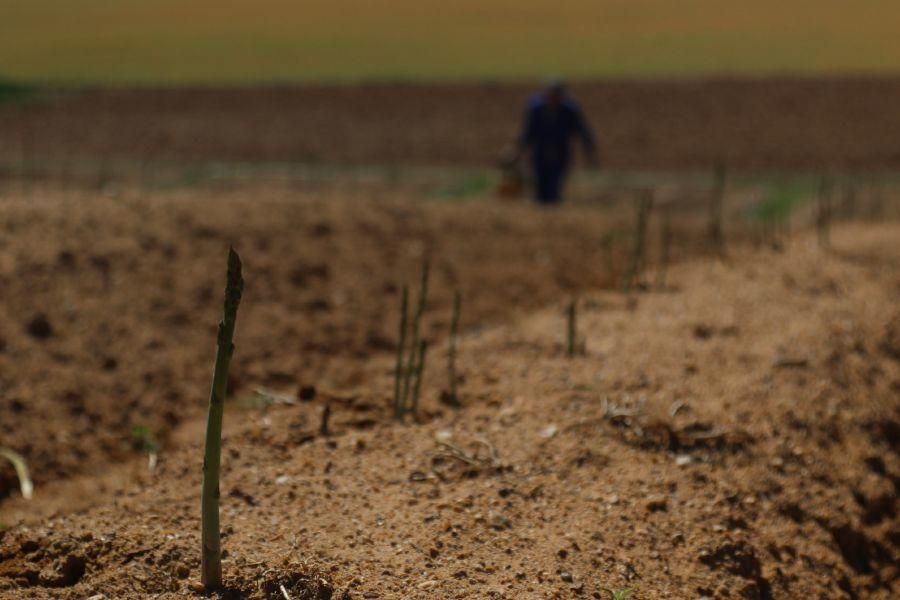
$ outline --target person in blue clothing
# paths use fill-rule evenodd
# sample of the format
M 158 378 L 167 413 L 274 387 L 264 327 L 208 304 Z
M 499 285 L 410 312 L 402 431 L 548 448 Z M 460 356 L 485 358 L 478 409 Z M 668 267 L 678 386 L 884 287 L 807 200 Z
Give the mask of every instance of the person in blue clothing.
M 536 197 L 541 204 L 550 205 L 560 202 L 565 178 L 571 162 L 571 147 L 573 138 L 579 138 L 586 154 L 589 164 L 596 165 L 596 147 L 593 136 L 577 103 L 567 94 L 564 84 L 560 82 L 552 82 L 543 91 L 528 102 L 521 133 L 518 140 L 517 159 L 529 151 L 535 179 Z

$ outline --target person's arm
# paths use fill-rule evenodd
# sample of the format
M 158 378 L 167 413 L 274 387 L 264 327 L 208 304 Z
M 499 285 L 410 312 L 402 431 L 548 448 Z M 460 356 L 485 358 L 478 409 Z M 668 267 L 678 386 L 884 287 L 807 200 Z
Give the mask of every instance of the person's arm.
M 572 110 L 576 133 L 581 141 L 588 163 L 592 166 L 596 167 L 598 163 L 598 155 L 596 141 L 586 120 L 581 110 L 577 105 L 573 105 Z

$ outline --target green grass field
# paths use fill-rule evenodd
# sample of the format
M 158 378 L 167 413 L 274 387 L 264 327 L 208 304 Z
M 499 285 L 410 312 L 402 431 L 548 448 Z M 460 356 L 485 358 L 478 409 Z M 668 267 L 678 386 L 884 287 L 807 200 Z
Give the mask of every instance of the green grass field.
M 455 0 L 441 3 L 399 0 L 4 0 L 0 4 L 0 75 L 19 80 L 60 83 L 246 83 L 292 81 L 531 79 L 553 74 L 570 77 L 799 73 L 900 72 L 899 0 L 556 0 Z

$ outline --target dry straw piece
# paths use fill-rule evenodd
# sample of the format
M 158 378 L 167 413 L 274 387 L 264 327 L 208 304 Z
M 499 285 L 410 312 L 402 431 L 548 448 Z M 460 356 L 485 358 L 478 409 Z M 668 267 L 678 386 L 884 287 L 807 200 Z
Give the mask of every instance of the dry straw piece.
M 8 460 L 14 466 L 19 483 L 22 496 L 27 500 L 32 498 L 33 494 L 33 485 L 26 462 L 22 456 L 17 453 L 5 448 L 0 448 L 0 456 Z

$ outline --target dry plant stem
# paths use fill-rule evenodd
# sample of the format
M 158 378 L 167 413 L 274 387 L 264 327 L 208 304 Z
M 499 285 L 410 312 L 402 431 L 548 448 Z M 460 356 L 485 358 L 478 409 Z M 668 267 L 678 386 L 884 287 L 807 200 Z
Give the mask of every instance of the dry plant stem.
M 567 309 L 567 354 L 570 358 L 574 357 L 576 352 L 577 324 L 577 299 L 572 299 Z
M 201 563 L 201 582 L 207 589 L 218 588 L 222 583 L 219 516 L 221 441 L 223 415 L 229 365 L 234 350 L 233 337 L 237 313 L 243 289 L 242 268 L 240 258 L 233 248 L 229 249 L 223 318 L 218 327 L 216 358 L 210 396 L 203 467 L 203 479 L 201 501 L 201 540 L 202 544 Z
M 0 456 L 8 460 L 13 465 L 18 479 L 21 493 L 24 499 L 30 500 L 33 494 L 33 484 L 29 474 L 27 465 L 23 457 L 17 453 L 5 448 L 0 448 Z
M 458 332 L 462 300 L 460 291 L 456 291 L 454 295 L 453 310 L 451 322 L 448 355 L 448 372 L 450 397 L 455 403 L 458 399 L 457 394 L 456 355 Z
M 406 341 L 408 313 L 408 286 L 403 286 L 402 290 L 400 323 L 399 334 L 399 341 L 397 349 L 395 371 L 394 394 L 394 414 L 397 419 L 402 418 L 404 407 L 403 398 L 401 394 L 402 390 L 402 384 L 404 380 L 404 353 L 406 345 Z
M 402 396 L 402 409 L 401 414 L 409 409 L 409 405 L 411 386 L 413 382 L 413 378 L 417 370 L 417 354 L 419 351 L 420 341 L 421 319 L 424 312 L 427 300 L 427 292 L 430 266 L 428 261 L 424 261 L 422 269 L 421 280 L 419 294 L 412 324 L 412 334 L 409 347 L 408 359 L 404 371 L 404 378 Z
M 724 257 L 726 253 L 724 234 L 722 221 L 723 217 L 725 195 L 727 187 L 727 170 L 724 164 L 721 164 L 716 167 L 714 177 L 715 181 L 710 200 L 708 231 L 709 242 L 714 252 L 720 257 Z
M 411 411 L 414 417 L 418 417 L 418 409 L 421 386 L 422 375 L 425 364 L 427 348 L 427 343 L 425 340 L 421 340 L 419 345 L 418 356 L 415 368 L 415 380 L 413 388 L 413 392 L 411 406 Z

